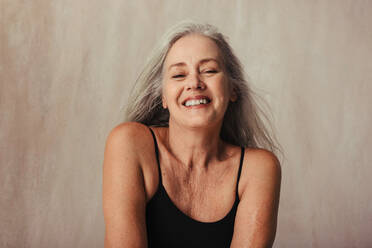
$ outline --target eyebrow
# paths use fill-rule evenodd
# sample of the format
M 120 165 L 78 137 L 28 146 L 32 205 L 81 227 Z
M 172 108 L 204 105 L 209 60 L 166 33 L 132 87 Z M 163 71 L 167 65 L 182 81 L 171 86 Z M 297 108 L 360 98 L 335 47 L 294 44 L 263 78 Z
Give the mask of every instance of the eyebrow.
M 216 62 L 220 67 L 220 63 L 217 59 L 211 58 L 204 58 L 206 59 L 202 59 L 199 63 L 199 65 L 204 64 L 208 62 L 212 61 Z M 173 64 L 168 67 L 168 72 L 172 67 L 185 66 L 186 66 L 186 63 L 182 62 L 177 63 Z

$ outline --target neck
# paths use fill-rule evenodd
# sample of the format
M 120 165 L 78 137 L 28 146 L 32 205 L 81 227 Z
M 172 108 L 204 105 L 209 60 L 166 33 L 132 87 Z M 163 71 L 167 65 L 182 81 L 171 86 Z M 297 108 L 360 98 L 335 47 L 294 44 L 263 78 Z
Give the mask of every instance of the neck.
M 221 128 L 221 124 L 213 127 L 204 127 L 192 128 L 181 126 L 176 123 L 170 121 L 167 135 L 168 147 L 172 155 L 180 161 L 188 171 L 203 171 L 208 170 L 208 164 L 218 159 L 222 153 L 223 147 L 223 143 L 219 136 Z

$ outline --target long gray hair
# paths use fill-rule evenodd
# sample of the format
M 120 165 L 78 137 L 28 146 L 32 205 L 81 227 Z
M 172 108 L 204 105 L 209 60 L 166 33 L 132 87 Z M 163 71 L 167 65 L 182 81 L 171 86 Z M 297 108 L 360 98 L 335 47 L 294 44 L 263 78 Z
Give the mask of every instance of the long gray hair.
M 188 21 L 182 22 L 170 29 L 165 35 L 153 53 L 144 69 L 138 78 L 130 96 L 126 111 L 126 121 L 132 121 L 154 126 L 168 126 L 169 114 L 168 110 L 162 108 L 162 73 L 164 61 L 169 50 L 174 43 L 180 38 L 189 34 L 200 34 L 210 38 L 216 43 L 220 50 L 221 55 L 228 81 L 237 94 L 238 98 L 236 102 L 230 102 L 225 114 L 220 134 L 221 139 L 229 143 L 239 146 L 258 148 L 264 148 L 275 153 L 279 150 L 276 140 L 271 132 L 272 128 L 269 120 L 257 103 L 258 97 L 250 88 L 244 76 L 244 71 L 239 60 L 234 54 L 232 49 L 222 34 L 218 32 L 216 27 L 208 24 L 202 24 Z

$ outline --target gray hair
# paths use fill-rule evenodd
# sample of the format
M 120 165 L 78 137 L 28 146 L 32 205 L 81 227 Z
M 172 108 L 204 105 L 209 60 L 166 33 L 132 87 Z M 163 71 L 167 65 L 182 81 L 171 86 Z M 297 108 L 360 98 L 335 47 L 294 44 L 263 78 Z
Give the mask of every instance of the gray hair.
M 271 151 L 275 153 L 280 150 L 276 145 L 276 140 L 272 132 L 269 132 L 268 127 L 272 130 L 269 120 L 255 100 L 262 100 L 250 88 L 244 76 L 244 71 L 239 60 L 234 54 L 232 49 L 222 34 L 218 32 L 217 28 L 208 24 L 202 24 L 188 21 L 182 22 L 170 29 L 165 35 L 151 56 L 147 64 L 137 80 L 129 99 L 125 115 L 127 121 L 133 121 L 142 123 L 146 125 L 161 126 L 168 126 L 169 114 L 168 110 L 162 108 L 162 74 L 164 61 L 169 50 L 178 39 L 190 34 L 198 34 L 203 35 L 213 40 L 219 48 L 228 81 L 237 95 L 237 100 L 234 102 L 230 102 L 226 111 L 221 129 L 220 135 L 221 139 L 231 144 L 239 146 L 256 148 L 260 147 Z

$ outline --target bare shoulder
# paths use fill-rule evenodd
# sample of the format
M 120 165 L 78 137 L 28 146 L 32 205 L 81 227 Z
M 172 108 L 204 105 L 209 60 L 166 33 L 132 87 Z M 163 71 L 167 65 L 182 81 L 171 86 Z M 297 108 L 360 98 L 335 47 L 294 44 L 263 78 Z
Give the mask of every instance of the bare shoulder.
M 242 173 L 242 194 L 235 221 L 233 240 L 230 247 L 245 247 L 247 243 L 255 247 L 271 247 L 274 241 L 276 232 L 278 207 L 280 195 L 281 173 L 281 169 L 279 161 L 275 155 L 271 152 L 263 149 L 258 149 L 246 148 Z
M 258 148 L 246 148 L 245 151 L 244 163 L 246 164 L 248 170 L 249 169 L 252 173 L 252 171 L 263 172 L 271 174 L 271 173 L 276 174 L 281 173 L 281 168 L 280 163 L 278 159 L 275 154 L 267 150 Z
M 112 129 L 108 137 L 108 141 L 114 140 L 115 141 L 119 141 L 132 143 L 132 145 L 141 144 L 143 140 L 142 138 L 146 138 L 149 137 L 149 131 L 147 126 L 141 123 L 135 122 L 125 122 L 118 125 Z
M 245 151 L 243 164 L 244 166 L 242 172 L 242 181 L 246 187 L 249 183 L 251 184 L 255 182 L 262 183 L 279 186 L 281 181 L 281 166 L 279 161 L 275 154 L 267 150 L 258 148 L 246 148 Z
M 152 171 L 148 167 L 153 164 L 154 159 L 152 155 L 153 147 L 153 140 L 148 127 L 143 124 L 135 122 L 125 122 L 118 125 L 111 130 L 107 138 L 104 155 L 104 171 L 111 170 L 116 174 L 123 174 L 128 173 L 131 171 L 137 171 L 141 176 L 141 180 L 144 180 L 149 177 L 151 178 Z
M 105 153 L 105 160 L 109 163 L 104 163 L 104 167 L 111 167 L 118 174 L 123 173 L 127 173 L 131 171 L 139 171 L 146 195 L 146 200 L 150 199 L 153 194 L 156 190 L 158 175 L 156 163 L 156 159 L 154 147 L 154 141 L 148 126 L 135 122 L 124 122 L 112 129 L 107 139 Z M 152 127 L 155 133 L 157 133 L 157 128 Z M 115 163 L 110 163 L 111 160 L 115 160 Z
M 104 171 L 113 171 L 115 175 L 122 174 L 126 174 L 131 171 L 137 171 L 138 175 L 143 175 L 142 168 L 145 158 L 149 144 L 152 140 L 148 127 L 140 123 L 132 122 L 125 122 L 113 128 L 109 134 L 106 141 L 104 156 Z
M 118 125 L 112 129 L 107 138 L 106 144 L 106 148 L 111 149 L 115 149 L 117 153 L 126 153 L 125 156 L 136 156 L 136 158 L 141 160 L 141 153 L 137 151 L 142 151 L 148 149 L 149 144 L 151 144 L 152 140 L 151 133 L 150 135 L 149 128 L 145 125 L 140 123 L 134 122 L 125 122 Z
M 107 138 L 104 155 L 103 170 L 103 205 L 104 217 L 106 225 L 105 245 L 113 247 L 117 245 L 134 247 L 140 244 L 145 247 L 146 240 L 142 233 L 146 233 L 145 222 L 145 208 L 146 204 L 145 181 L 144 171 L 142 165 L 147 153 L 143 152 L 151 143 L 151 134 L 146 126 L 138 123 L 129 122 L 121 124 L 112 129 Z

